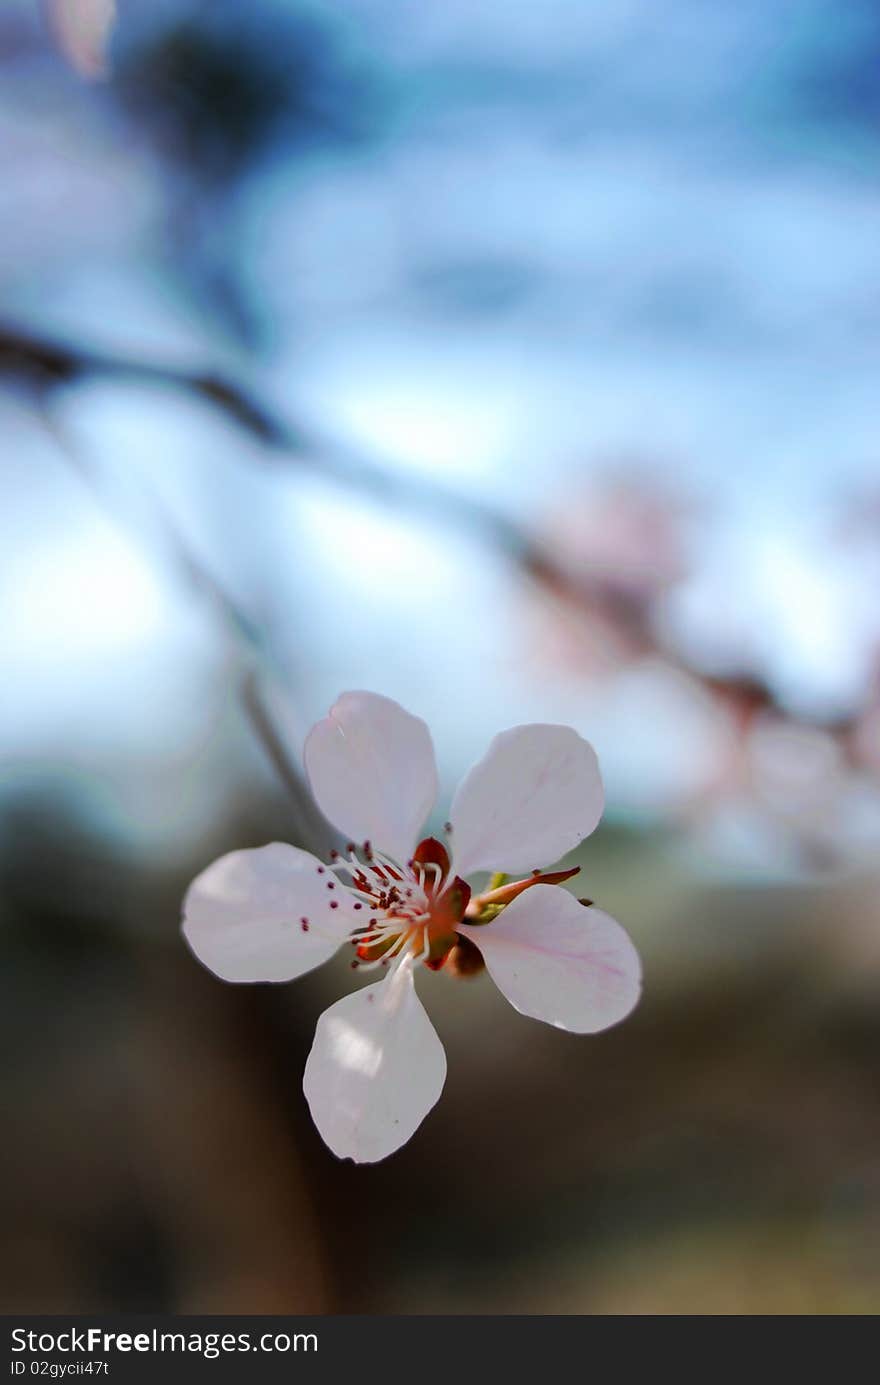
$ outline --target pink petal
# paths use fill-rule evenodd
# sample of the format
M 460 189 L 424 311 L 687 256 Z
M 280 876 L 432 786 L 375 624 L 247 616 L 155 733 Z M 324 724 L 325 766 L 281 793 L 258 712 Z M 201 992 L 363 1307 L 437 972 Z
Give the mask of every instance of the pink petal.
M 447 1072 L 444 1049 L 416 994 L 409 959 L 384 980 L 344 997 L 321 1015 L 304 1074 L 304 1091 L 316 1126 L 327 1145 L 340 1158 L 350 1157 L 356 1162 L 377 1162 L 408 1141 L 440 1096 Z
M 569 727 L 537 724 L 512 728 L 494 737 L 484 758 L 472 768 L 457 790 L 452 807 L 454 869 L 460 876 L 481 870 L 522 872 L 556 862 L 595 829 L 603 811 L 604 793 L 594 748 Z
M 516 898 L 491 924 L 481 926 L 459 925 L 459 929 L 481 950 L 490 975 L 511 1004 L 521 1013 L 576 1033 L 594 1033 L 621 1021 L 636 1005 L 641 990 L 641 968 L 638 954 L 626 933 L 616 921 L 595 907 L 586 907 L 560 886 L 538 885 Z
M 331 872 L 317 873 L 321 863 L 308 853 L 286 844 L 273 843 L 262 848 L 232 852 L 216 860 L 193 881 L 184 900 L 183 933 L 197 958 L 223 979 L 236 982 L 285 981 L 300 976 L 330 958 L 358 920 L 351 897 L 337 884 L 330 890 Z
M 426 724 L 389 698 L 367 692 L 350 692 L 342 694 L 328 715 L 313 728 L 305 743 L 304 760 L 313 795 L 321 811 L 341 832 L 359 844 L 366 840 L 401 863 L 409 860 L 437 794 L 437 775 L 432 741 Z
M 49 16 L 59 47 L 73 68 L 83 77 L 93 80 L 108 77 L 108 49 L 112 29 L 116 19 L 116 0 L 48 0 Z

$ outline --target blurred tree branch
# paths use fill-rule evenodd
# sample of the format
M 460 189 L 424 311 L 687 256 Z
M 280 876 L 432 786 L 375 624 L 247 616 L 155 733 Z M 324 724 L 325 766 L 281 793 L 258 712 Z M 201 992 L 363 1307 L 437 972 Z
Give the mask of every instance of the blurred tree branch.
M 218 621 L 244 655 L 244 666 L 239 675 L 239 698 L 249 722 L 290 799 L 294 817 L 294 832 L 301 844 L 323 850 L 332 829 L 319 817 L 271 709 L 268 685 L 272 680 L 268 654 L 258 625 L 197 555 L 170 513 L 154 494 L 149 498 L 163 544 L 179 576 L 213 609 Z M 56 387 L 90 377 L 128 374 L 126 365 L 92 353 L 76 351 L 0 329 L 0 374 L 4 373 L 25 387 L 40 409 L 40 414 L 68 463 L 89 488 L 100 505 L 118 519 L 117 509 L 105 492 L 98 476 L 64 427 L 46 410 L 47 396 Z M 148 367 L 134 369 L 135 378 L 176 382 L 174 373 Z M 206 397 L 211 400 L 225 399 L 228 391 L 206 377 Z M 179 385 L 201 394 L 201 377 L 192 377 L 200 383 Z
M 520 572 L 566 605 L 587 615 L 598 613 L 614 625 L 630 658 L 656 657 L 695 680 L 745 725 L 757 711 L 768 711 L 792 719 L 768 683 L 755 673 L 740 677 L 714 677 L 691 665 L 654 630 L 650 600 L 624 592 L 597 573 L 573 572 L 544 544 L 498 510 L 423 477 L 403 476 L 392 472 L 365 453 L 285 419 L 247 386 L 214 372 L 188 370 L 87 349 L 39 336 L 29 331 L 0 322 L 0 373 L 46 403 L 54 390 L 93 379 L 116 380 L 159 386 L 197 399 L 219 412 L 263 446 L 263 455 L 270 464 L 295 465 L 334 482 L 376 497 L 465 524 L 507 557 Z M 192 580 L 216 598 L 219 586 L 195 561 L 177 531 L 172 532 L 178 556 Z M 255 716 L 255 684 L 245 691 L 245 704 L 271 759 L 280 769 L 281 739 L 266 737 L 267 716 Z M 854 755 L 855 718 L 843 718 L 828 726 L 850 758 Z M 255 640 L 253 623 L 220 592 L 225 617 Z
M 284 419 L 247 387 L 215 373 L 186 370 L 95 351 L 50 340 L 0 323 L 0 372 L 44 398 L 58 388 L 95 379 L 115 380 L 163 387 L 198 399 L 219 412 L 264 446 L 266 459 L 286 465 L 291 463 L 342 484 L 397 503 L 441 513 L 477 529 L 538 577 L 549 559 L 522 530 L 495 509 L 424 478 L 393 474 L 365 453 Z

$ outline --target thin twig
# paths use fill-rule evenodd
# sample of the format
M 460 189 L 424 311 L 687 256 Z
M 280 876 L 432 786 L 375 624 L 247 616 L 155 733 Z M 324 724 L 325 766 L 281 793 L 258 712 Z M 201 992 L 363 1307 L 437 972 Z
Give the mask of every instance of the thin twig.
M 278 682 L 271 668 L 271 658 L 256 623 L 196 554 L 168 511 L 154 493 L 149 499 L 166 550 L 178 575 L 198 596 L 207 601 L 224 633 L 232 638 L 238 649 L 243 668 L 238 687 L 240 702 L 252 729 L 290 798 L 294 816 L 293 831 L 300 844 L 316 850 L 325 849 L 333 833 L 316 812 L 298 767 L 290 754 L 286 740 L 269 708 L 267 686 Z M 96 470 L 84 457 L 67 430 L 47 407 L 44 399 L 39 410 L 40 416 L 58 445 L 61 455 L 90 490 L 97 502 L 118 523 L 126 519 L 108 495 Z
M 519 571 L 577 611 L 612 622 L 632 657 L 656 656 L 689 676 L 747 721 L 759 709 L 790 716 L 769 684 L 758 675 L 713 677 L 689 665 L 675 649 L 665 645 L 653 627 L 649 602 L 629 597 L 599 574 L 575 574 L 542 543 L 492 507 L 451 490 L 428 478 L 395 474 L 365 452 L 285 420 L 251 390 L 217 373 L 186 370 L 53 342 L 20 328 L 0 324 L 0 371 L 44 397 L 59 387 L 90 379 L 105 378 L 157 385 L 198 399 L 218 411 L 264 446 L 261 456 L 271 464 L 297 465 L 339 484 L 455 522 L 462 522 L 506 555 Z M 837 735 L 845 751 L 851 751 L 856 719 L 851 717 L 824 724 Z M 193 571 L 201 585 L 217 586 L 199 564 Z

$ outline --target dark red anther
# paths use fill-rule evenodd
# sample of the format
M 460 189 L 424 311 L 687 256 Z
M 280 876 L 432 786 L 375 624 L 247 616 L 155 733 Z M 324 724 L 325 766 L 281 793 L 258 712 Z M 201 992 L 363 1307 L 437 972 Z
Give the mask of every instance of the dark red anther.
M 349 855 L 355 854 L 356 848 L 354 842 L 348 842 L 346 848 L 346 850 Z
M 447 821 L 444 825 L 444 831 L 448 834 L 453 831 L 453 826 L 451 822 Z
M 339 859 L 339 852 L 335 849 L 331 849 L 330 854 L 329 852 L 330 861 L 334 862 Z
M 332 909 L 336 909 L 340 906 L 337 900 L 330 901 L 329 907 Z
M 322 864 L 317 867 L 317 873 L 320 874 L 324 874 L 325 872 L 325 868 Z
M 331 881 L 327 883 L 327 888 L 328 890 L 332 890 L 336 887 L 335 886 L 334 882 Z
M 350 964 L 351 969 L 358 969 L 360 964 L 357 959 L 353 959 Z
M 357 911 L 361 910 L 363 906 L 361 902 L 355 902 L 353 906 L 354 910 Z
M 304 932 L 308 932 L 310 927 L 309 922 L 307 918 L 303 917 L 300 921 L 301 929 Z

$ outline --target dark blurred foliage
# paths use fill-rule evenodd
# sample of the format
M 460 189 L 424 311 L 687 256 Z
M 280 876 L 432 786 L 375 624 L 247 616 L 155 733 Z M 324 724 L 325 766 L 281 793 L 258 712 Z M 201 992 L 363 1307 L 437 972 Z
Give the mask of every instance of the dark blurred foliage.
M 383 109 L 382 87 L 376 69 L 342 37 L 339 27 L 298 6 L 243 5 L 233 0 L 212 0 L 171 13 L 158 26 L 132 5 L 133 26 L 121 26 L 114 50 L 114 90 L 130 113 L 139 134 L 150 132 L 162 153 L 187 176 L 215 188 L 241 177 L 276 143 L 299 150 L 351 145 L 377 136 Z
M 245 6 L 233 0 L 205 0 L 157 12 L 132 3 L 124 14 L 111 49 L 114 59 L 111 95 L 128 115 L 135 138 L 149 140 L 165 164 L 169 179 L 169 251 L 178 269 L 185 273 L 203 308 L 208 307 L 227 330 L 253 348 L 260 344 L 267 328 L 264 306 L 247 299 L 234 240 L 239 234 L 235 197 L 238 181 L 253 177 L 267 160 L 290 159 L 350 150 L 379 137 L 387 114 L 388 91 L 363 45 L 356 45 L 344 26 L 315 10 L 263 0 Z
M 874 1156 L 880 1133 L 874 1090 L 880 1031 L 874 998 L 826 947 L 809 891 L 751 898 L 748 937 L 742 936 L 742 892 L 708 889 L 674 925 L 679 948 L 717 960 L 682 977 L 656 966 L 645 1002 L 631 1022 L 590 1043 L 525 1023 L 481 980 L 459 983 L 436 976 L 431 1003 L 450 1056 L 448 1090 L 416 1142 L 382 1165 L 358 1169 L 329 1159 L 302 1106 L 298 1075 L 309 1048 L 314 1018 L 345 973 L 312 975 L 294 988 L 222 986 L 198 967 L 164 927 L 198 859 L 148 873 L 70 800 L 66 809 L 41 792 L 3 817 L 3 1040 L 19 1057 L 3 1078 L 3 1106 L 15 1115 L 4 1153 L 5 1311 L 92 1311 L 103 1307 L 189 1311 L 544 1312 L 863 1312 L 876 1307 L 880 1283 L 880 1188 Z M 284 804 L 272 798 L 241 803 L 214 848 L 266 839 L 283 831 Z M 637 838 L 629 834 L 605 843 L 634 869 L 653 868 Z M 800 935 L 800 960 L 793 968 L 785 938 Z M 838 911 L 862 908 L 856 896 L 838 895 Z M 722 963 L 724 935 L 741 935 Z
M 823 45 L 818 45 L 814 61 L 806 70 L 798 73 L 794 83 L 804 114 L 819 122 L 844 123 L 875 136 L 880 119 L 880 87 L 876 78 L 880 65 L 880 7 L 875 0 L 860 0 L 853 8 L 853 16 L 859 30 L 859 43 L 835 42 L 833 36 L 827 36 Z

